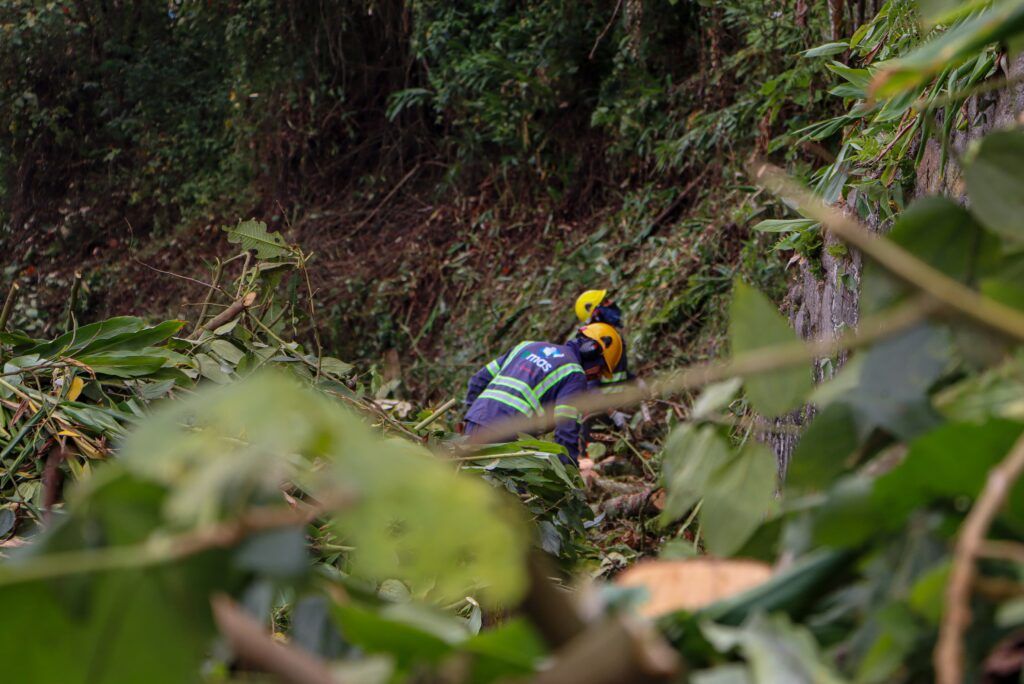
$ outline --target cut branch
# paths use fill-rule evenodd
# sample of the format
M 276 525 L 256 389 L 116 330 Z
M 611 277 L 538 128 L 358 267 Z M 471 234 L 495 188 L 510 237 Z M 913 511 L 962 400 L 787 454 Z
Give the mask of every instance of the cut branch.
M 205 331 L 213 331 L 229 322 L 233 320 L 243 312 L 254 304 L 257 296 L 255 291 L 249 293 L 233 302 L 230 306 L 198 329 L 192 339 L 196 339 Z

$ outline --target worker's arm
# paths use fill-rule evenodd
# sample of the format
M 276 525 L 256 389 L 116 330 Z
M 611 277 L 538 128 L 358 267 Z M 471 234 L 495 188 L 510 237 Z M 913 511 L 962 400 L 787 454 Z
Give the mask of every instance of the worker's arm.
M 465 408 L 468 409 L 476 399 L 485 389 L 498 372 L 507 357 L 507 353 L 489 362 L 472 376 L 468 384 L 467 394 L 465 400 Z
M 587 392 L 587 382 L 583 373 L 573 373 L 566 378 L 556 390 L 554 407 L 555 427 L 555 441 L 567 449 L 569 459 L 573 465 L 577 465 L 581 447 L 581 415 L 574 401 Z

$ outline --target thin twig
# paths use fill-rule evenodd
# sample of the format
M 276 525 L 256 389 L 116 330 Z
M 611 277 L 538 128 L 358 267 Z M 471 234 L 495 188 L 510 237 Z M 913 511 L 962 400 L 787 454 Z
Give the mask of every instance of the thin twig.
M 198 329 L 202 326 L 203 322 L 206 317 L 214 292 L 218 288 L 220 279 L 223 271 L 223 263 L 218 257 L 216 260 L 216 266 L 212 283 L 210 288 L 208 289 L 198 316 L 196 320 L 196 328 Z
M 351 232 L 349 238 L 356 234 L 372 220 L 395 194 L 420 168 L 419 163 L 408 172 L 403 177 L 382 200 Z
M 1024 472 L 1024 436 L 1020 436 L 1005 460 L 989 471 L 985 486 L 963 523 L 955 546 L 951 571 L 945 595 L 945 608 L 933 657 L 937 684 L 961 684 L 964 680 L 964 637 L 971 620 L 970 602 L 971 590 L 976 571 L 975 560 L 986 545 L 985 537 L 993 520 L 1005 502 L 1013 486 Z
M 191 277 L 160 269 L 143 262 L 137 258 L 132 257 L 132 260 L 143 267 L 158 273 L 197 284 L 205 288 L 213 288 L 230 297 L 230 293 L 212 284 Z
M 981 545 L 978 552 L 978 557 L 996 560 L 1001 560 L 1008 561 L 1024 565 L 1024 544 L 1016 542 L 1001 540 L 986 540 Z
M 16 281 L 12 281 L 0 315 L 0 333 L 4 332 L 18 294 L 19 286 Z M 2 370 L 3 364 L 3 345 L 0 343 L 0 370 Z
M 611 28 L 615 21 L 622 6 L 622 0 L 618 0 L 617 4 L 609 21 L 603 29 L 596 39 L 588 56 L 588 60 L 593 61 L 597 49 Z
M 238 283 L 235 295 L 235 299 L 240 298 L 245 284 L 244 282 L 252 257 L 252 253 L 246 250 L 241 273 L 238 279 Z
M 4 332 L 15 302 L 20 287 L 16 282 L 12 282 L 3 306 L 2 312 L 0 312 L 0 332 Z
M 75 271 L 73 277 L 73 281 L 69 299 L 65 323 L 65 332 L 71 331 L 75 326 L 75 310 L 81 285 L 82 277 L 80 272 Z
M 6 563 L 0 567 L 0 586 L 94 572 L 146 567 L 184 558 L 209 549 L 231 547 L 253 533 L 308 523 L 328 510 L 336 510 L 348 504 L 348 498 L 340 496 L 333 500 L 305 510 L 269 506 L 250 509 L 235 519 L 217 523 L 172 536 L 157 534 L 138 544 L 58 552 L 25 558 L 16 563 Z
M 316 356 L 317 360 L 316 367 L 316 379 L 320 379 L 321 371 L 323 352 L 314 305 L 314 293 L 306 264 L 307 256 L 301 255 L 299 261 L 299 268 L 303 274 L 307 290 L 307 295 L 308 313 L 313 334 L 314 342 L 317 352 Z

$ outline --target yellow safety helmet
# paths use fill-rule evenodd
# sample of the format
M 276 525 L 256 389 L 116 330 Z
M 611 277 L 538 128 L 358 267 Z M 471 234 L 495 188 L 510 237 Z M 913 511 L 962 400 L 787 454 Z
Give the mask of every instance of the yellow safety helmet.
M 575 303 L 575 312 L 580 322 L 585 322 L 589 319 L 594 308 L 598 307 L 604 300 L 608 290 L 588 290 L 581 294 L 577 299 Z
M 610 377 L 621 360 L 623 351 L 623 343 L 620 335 L 614 327 L 605 323 L 594 323 L 579 328 L 580 334 L 595 341 L 600 345 L 606 366 L 601 373 L 606 377 Z

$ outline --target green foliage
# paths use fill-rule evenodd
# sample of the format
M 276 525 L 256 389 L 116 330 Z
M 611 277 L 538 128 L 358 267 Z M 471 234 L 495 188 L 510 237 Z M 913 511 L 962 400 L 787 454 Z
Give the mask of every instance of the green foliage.
M 771 302 L 760 293 L 737 280 L 730 311 L 730 340 L 733 355 L 749 354 L 760 348 L 795 343 L 797 339 L 790 327 Z M 781 415 L 799 405 L 811 387 L 812 381 L 809 370 L 798 366 L 790 370 L 778 371 L 756 376 L 746 379 L 746 390 L 754 408 L 764 415 L 772 417 Z
M 282 376 L 272 375 L 197 393 L 194 398 L 172 403 L 125 439 L 119 459 L 71 493 L 68 511 L 17 558 L 0 567 L 0 585 L 12 612 L 1 641 L 8 656 L 26 649 L 33 621 L 79 635 L 75 649 L 59 659 L 21 659 L 16 667 L 45 672 L 63 681 L 122 681 L 154 675 L 167 682 L 192 679 L 213 635 L 207 600 L 213 590 L 239 595 L 254 575 L 300 582 L 310 569 L 301 534 L 292 526 L 265 533 L 220 541 L 212 529 L 241 522 L 259 510 L 264 518 L 290 511 L 280 495 L 281 482 L 291 482 L 295 496 L 314 496 L 325 522 L 354 549 L 344 565 L 356 576 L 377 580 L 403 577 L 419 594 L 447 600 L 464 597 L 469 590 L 489 601 L 513 601 L 523 592 L 525 539 L 517 514 L 492 488 L 455 471 L 409 441 L 383 440 L 360 420 L 330 400 Z M 465 651 L 481 650 L 481 667 L 499 673 L 532 669 L 530 658 L 503 656 L 496 633 L 483 645 L 467 642 Z M 355 642 L 368 647 L 369 627 L 358 630 L 352 624 L 361 609 L 339 606 L 342 626 L 353 629 Z M 398 648 L 411 662 L 422 663 L 426 637 L 409 636 L 410 646 Z M 362 620 L 398 619 L 398 608 Z M 118 620 L 130 630 L 102 629 L 108 620 Z M 189 544 L 174 540 L 199 539 L 196 551 L 180 553 Z M 509 638 L 530 640 L 520 632 Z
M 966 166 L 964 173 L 968 191 L 973 201 L 973 211 L 990 231 L 1015 243 L 1024 242 L 1024 217 L 1021 196 L 1021 180 L 1024 176 L 1024 169 L 1021 165 L 1024 152 L 1024 133 L 1013 131 L 995 133 L 984 138 Z
M 1024 27 L 1024 4 L 1016 0 L 1007 0 L 982 8 L 973 16 L 963 12 L 967 19 L 903 57 L 883 66 L 874 85 L 875 94 L 882 97 L 892 97 L 923 85 L 936 75 L 956 68 L 988 46 L 1019 34 Z
M 565 453 L 564 447 L 545 441 L 533 439 L 522 439 L 512 443 L 490 446 L 480 450 L 461 467 L 462 471 L 479 473 L 484 480 L 515 495 L 523 497 L 526 508 L 537 526 L 540 546 L 553 556 L 573 561 L 591 550 L 585 542 L 585 529 L 593 519 L 593 514 L 584 497 L 583 482 L 576 468 L 566 466 L 558 457 Z
M 739 631 L 705 627 L 705 635 L 717 649 L 741 648 L 751 681 L 764 681 L 791 666 L 787 681 L 827 681 L 835 676 L 818 646 L 844 654 L 838 676 L 857 681 L 928 681 L 936 624 L 941 619 L 954 535 L 964 534 L 964 518 L 989 481 L 992 470 L 1019 446 L 1022 428 L 1017 394 L 1020 366 L 1016 345 L 957 321 L 933 321 L 890 333 L 854 355 L 835 377 L 810 393 L 805 377 L 779 378 L 764 388 L 745 382 L 753 407 L 769 413 L 772 399 L 787 407 L 810 399 L 818 410 L 795 452 L 779 510 L 772 510 L 773 462 L 754 478 L 752 468 L 761 462 L 744 455 L 751 442 L 708 422 L 729 401 L 730 393 L 716 387 L 696 404 L 697 410 L 667 443 L 662 473 L 667 491 L 665 518 L 677 520 L 697 505 L 705 548 L 718 553 L 813 558 L 825 548 L 846 552 L 848 571 L 820 584 L 813 581 L 780 609 L 804 624 L 793 633 L 776 624 L 769 644 L 754 618 Z M 1008 228 L 1015 216 L 992 188 L 1011 188 L 1019 171 L 993 149 L 1012 149 L 1019 132 L 998 132 L 980 143 L 976 159 L 993 179 L 983 187 L 968 183 L 969 209 L 941 197 L 919 200 L 899 216 L 887 240 L 945 275 L 975 289 L 1018 272 L 1017 232 Z M 787 344 L 793 337 L 768 300 L 740 284 L 734 298 L 732 330 L 750 342 Z M 995 614 L 1013 610 L 1001 597 L 974 596 L 974 638 L 966 645 L 969 662 L 977 663 L 994 648 L 1004 632 L 992 621 Z M 863 275 L 865 315 L 879 314 L 906 303 L 909 287 L 874 264 Z M 988 535 L 995 539 L 1018 542 L 1024 522 L 1024 482 L 1015 482 Z M 739 515 L 727 506 L 721 516 L 710 515 L 718 498 L 751 506 Z M 978 568 L 982 575 L 1019 572 L 1013 560 Z M 718 607 L 713 614 L 737 623 L 740 616 Z M 672 623 L 679 629 L 692 629 L 693 623 L 680 616 Z M 785 666 L 767 664 L 782 653 L 791 654 Z M 744 676 L 737 671 L 710 671 L 707 676 Z M 734 343 L 734 354 L 748 350 Z M 744 523 L 743 515 L 761 511 Z M 996 219 L 1001 230 L 988 229 Z

